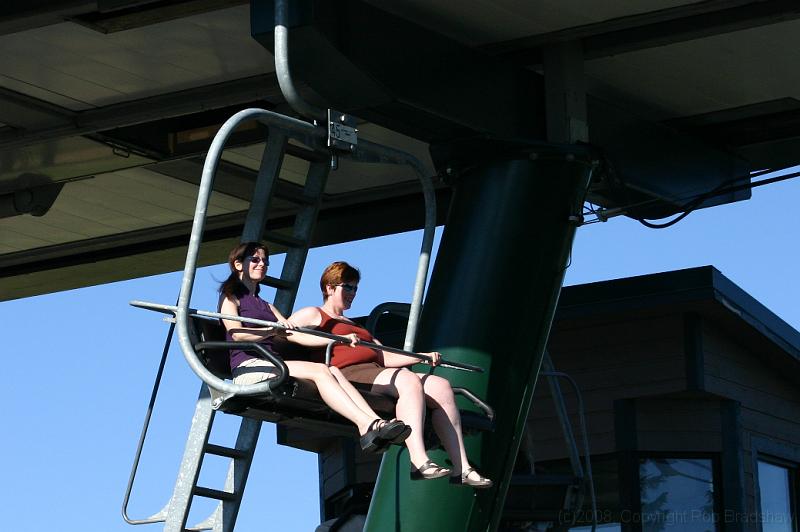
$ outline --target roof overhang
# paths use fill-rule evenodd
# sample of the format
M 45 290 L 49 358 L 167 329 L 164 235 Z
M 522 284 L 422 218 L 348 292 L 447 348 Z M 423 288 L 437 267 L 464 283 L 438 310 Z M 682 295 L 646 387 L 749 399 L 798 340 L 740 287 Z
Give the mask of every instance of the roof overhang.
M 608 207 L 636 203 L 631 216 L 657 216 L 680 210 L 686 197 L 720 186 L 752 169 L 775 168 L 800 163 L 800 74 L 794 66 L 800 23 L 795 1 L 408 2 L 354 0 L 292 2 L 312 17 L 291 29 L 294 65 L 303 97 L 357 114 L 365 138 L 402 148 L 422 159 L 432 175 L 450 163 L 451 143 L 467 139 L 548 141 L 547 116 L 553 112 L 542 57 L 564 46 L 580 51 L 580 85 L 566 87 L 585 98 L 589 139 L 607 164 L 591 189 L 591 199 Z M 6 299 L 180 269 L 200 166 L 212 134 L 229 114 L 251 105 L 290 113 L 276 83 L 271 52 L 250 36 L 251 28 L 269 46 L 268 28 L 259 16 L 251 17 L 251 6 L 241 0 L 7 0 L 0 15 L 0 293 Z M 420 227 L 420 218 L 401 215 L 401 222 L 385 216 L 386 209 L 406 212 L 414 197 L 414 173 L 371 166 L 345 165 L 331 179 L 316 244 L 344 241 Z M 258 127 L 237 131 L 219 178 L 210 241 L 235 240 L 264 139 Z M 325 225 L 344 213 L 346 204 L 363 213 L 360 223 Z M 285 189 L 296 185 L 301 160 L 281 176 Z M 747 190 L 708 200 L 705 206 L 748 198 Z M 274 212 L 270 227 L 280 230 L 292 214 L 285 210 Z M 252 13 L 264 13 L 269 3 L 253 0 Z M 437 181 L 442 199 L 450 195 L 450 183 Z

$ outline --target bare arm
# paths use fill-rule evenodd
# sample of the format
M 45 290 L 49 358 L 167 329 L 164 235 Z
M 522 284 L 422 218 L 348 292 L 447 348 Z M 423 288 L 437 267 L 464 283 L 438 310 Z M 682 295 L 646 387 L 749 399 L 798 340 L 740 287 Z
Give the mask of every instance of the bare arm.
M 385 351 L 381 351 L 382 366 L 389 368 L 396 368 L 405 367 L 420 363 L 425 363 L 425 361 L 415 357 Z M 435 366 L 439 365 L 439 361 L 441 357 L 440 353 L 435 352 L 420 353 L 429 356 L 432 360 L 431 365 Z M 382 345 L 377 339 L 373 339 L 373 343 L 380 345 Z
M 313 329 L 318 327 L 322 322 L 322 317 L 317 307 L 304 307 L 291 315 L 287 321 L 294 327 L 299 327 Z M 288 341 L 307 347 L 326 347 L 332 340 L 312 335 L 295 332 L 291 332 L 287 337 Z M 347 335 L 351 340 L 352 347 L 359 342 L 355 334 Z
M 243 326 L 241 322 L 232 320 L 222 320 L 223 324 L 228 332 L 230 332 L 234 341 L 253 341 L 258 342 L 272 336 L 283 335 L 283 331 L 272 327 L 259 328 Z M 225 297 L 222 301 L 221 306 L 221 313 L 232 315 L 239 315 L 239 309 L 236 301 L 229 297 Z
M 319 310 L 315 307 L 305 307 L 291 314 L 288 321 L 296 327 L 309 328 L 316 328 L 321 324 L 322 318 Z M 307 347 L 324 347 L 332 341 L 327 339 L 307 334 L 292 332 L 287 338 L 290 342 Z

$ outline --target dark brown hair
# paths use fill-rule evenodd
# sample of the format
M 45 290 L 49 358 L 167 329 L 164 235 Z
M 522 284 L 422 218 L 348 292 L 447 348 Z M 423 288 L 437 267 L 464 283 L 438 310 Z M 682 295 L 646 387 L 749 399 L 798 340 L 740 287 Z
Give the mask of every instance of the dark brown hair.
M 220 284 L 219 292 L 226 297 L 232 297 L 239 298 L 248 292 L 247 288 L 241 281 L 239 277 L 239 273 L 234 266 L 236 261 L 244 263 L 246 257 L 251 256 L 260 249 L 264 251 L 265 255 L 269 257 L 269 252 L 265 243 L 258 241 L 243 242 L 232 249 L 228 258 L 228 262 L 231 273 L 226 280 Z M 256 284 L 256 295 L 260 287 Z
M 323 298 L 323 301 L 327 299 L 326 286 L 330 285 L 333 286 L 339 285 L 344 283 L 359 282 L 361 277 L 358 269 L 343 261 L 338 261 L 329 265 L 323 272 L 320 281 L 320 286 Z

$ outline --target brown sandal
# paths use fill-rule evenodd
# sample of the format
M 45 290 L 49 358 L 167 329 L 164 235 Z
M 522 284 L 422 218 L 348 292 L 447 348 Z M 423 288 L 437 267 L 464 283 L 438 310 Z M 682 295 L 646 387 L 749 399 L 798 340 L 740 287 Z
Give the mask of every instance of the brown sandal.
M 428 460 L 418 468 L 414 467 L 412 463 L 411 467 L 410 476 L 411 480 L 429 480 L 443 477 L 450 474 L 450 469 L 439 466 L 431 460 Z
M 451 475 L 449 479 L 451 484 L 470 486 L 477 489 L 484 489 L 492 487 L 493 482 L 489 479 L 480 475 L 475 469 L 470 467 L 461 474 L 459 475 Z M 477 480 L 473 480 L 468 477 L 473 473 L 479 476 Z

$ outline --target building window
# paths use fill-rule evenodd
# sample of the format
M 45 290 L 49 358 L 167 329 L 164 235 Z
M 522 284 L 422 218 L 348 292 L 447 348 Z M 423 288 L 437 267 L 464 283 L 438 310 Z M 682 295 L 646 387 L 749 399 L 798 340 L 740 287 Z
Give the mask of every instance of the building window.
M 649 458 L 639 460 L 639 471 L 641 514 L 631 518 L 640 522 L 642 532 L 663 532 L 670 531 L 693 532 L 709 532 L 718 530 L 718 520 L 715 513 L 715 496 L 713 463 L 712 459 L 679 459 L 667 458 L 661 459 Z
M 758 460 L 758 480 L 760 499 L 760 517 L 763 532 L 795 532 L 796 529 L 793 522 L 794 472 L 788 468 L 765 461 Z

